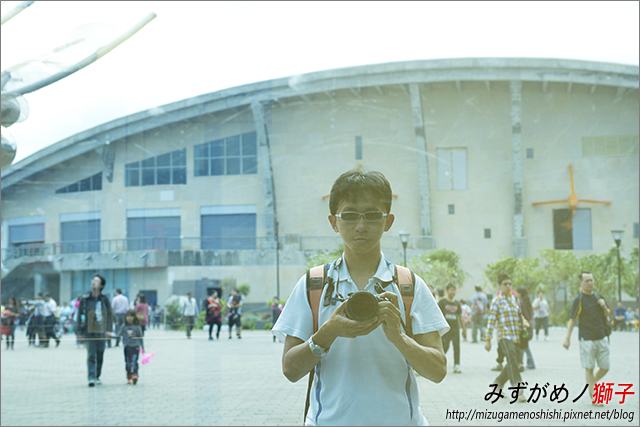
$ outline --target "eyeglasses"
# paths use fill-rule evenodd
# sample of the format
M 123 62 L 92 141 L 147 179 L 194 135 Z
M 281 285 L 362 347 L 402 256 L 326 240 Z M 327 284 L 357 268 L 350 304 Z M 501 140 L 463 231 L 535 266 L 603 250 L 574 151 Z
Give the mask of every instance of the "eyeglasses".
M 364 217 L 366 222 L 378 222 L 384 219 L 388 214 L 384 213 L 380 211 L 372 211 L 363 213 L 355 212 L 344 212 L 334 215 L 342 220 L 342 221 L 352 223 L 359 221 L 360 217 Z

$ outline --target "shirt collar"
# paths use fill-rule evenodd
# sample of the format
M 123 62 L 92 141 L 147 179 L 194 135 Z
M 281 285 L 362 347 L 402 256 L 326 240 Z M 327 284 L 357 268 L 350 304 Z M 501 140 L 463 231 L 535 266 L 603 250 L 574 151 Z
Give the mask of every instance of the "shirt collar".
M 393 276 L 394 272 L 393 264 L 388 262 L 385 258 L 383 253 L 381 252 L 380 262 L 376 271 L 373 277 L 377 283 L 384 282 L 389 282 L 393 280 Z M 348 280 L 353 282 L 351 278 L 345 261 L 344 260 L 344 252 L 342 257 L 334 262 L 332 266 L 334 269 L 338 269 L 339 273 L 339 277 L 341 282 Z

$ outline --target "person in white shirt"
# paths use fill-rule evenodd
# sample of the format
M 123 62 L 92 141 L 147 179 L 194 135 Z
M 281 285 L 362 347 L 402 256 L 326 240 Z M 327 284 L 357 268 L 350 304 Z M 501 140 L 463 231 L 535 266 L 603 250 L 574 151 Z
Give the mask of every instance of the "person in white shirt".
M 533 301 L 532 305 L 533 309 L 533 316 L 535 327 L 536 341 L 538 338 L 540 328 L 544 328 L 545 337 L 545 341 L 548 341 L 548 331 L 549 305 L 546 299 L 545 300 L 544 292 L 540 291 L 537 298 Z
M 118 347 L 121 338 L 120 334 L 125 324 L 125 315 L 129 308 L 128 298 L 122 294 L 122 290 L 119 288 L 115 290 L 116 294 L 112 300 L 111 304 L 115 316 L 116 324 L 116 340 L 115 347 Z
M 44 320 L 45 334 L 45 338 L 44 342 L 43 347 L 48 348 L 49 346 L 49 339 L 52 338 L 56 341 L 56 347 L 60 346 L 60 339 L 57 338 L 54 332 L 54 328 L 56 320 L 57 304 L 51 297 L 51 296 L 48 292 L 44 294 L 44 298 L 45 302 L 43 307 L 41 310 Z
M 190 339 L 191 337 L 191 332 L 194 326 L 196 317 L 199 314 L 197 306 L 196 301 L 192 296 L 192 292 L 187 292 L 187 299 L 183 305 L 182 310 L 182 314 L 185 321 L 187 338 Z
M 285 376 L 290 382 L 296 382 L 314 370 L 313 381 L 310 388 L 310 406 L 305 415 L 305 425 L 429 425 L 421 410 L 415 372 L 433 382 L 439 383 L 446 376 L 446 359 L 440 337 L 450 329 L 433 296 L 422 279 L 415 276 L 414 299 L 410 310 L 411 332 L 404 329 L 406 322 L 403 302 L 394 273 L 394 265 L 386 261 L 380 249 L 381 236 L 392 227 L 394 215 L 390 213 L 392 194 L 389 183 L 382 173 L 351 170 L 340 176 L 331 189 L 329 221 L 333 230 L 339 234 L 344 244 L 344 255 L 330 265 L 327 274 L 334 286 L 326 285 L 322 292 L 317 320 L 318 329 L 314 332 L 314 317 L 307 297 L 306 274 L 298 281 L 272 331 L 284 343 L 282 368 Z M 386 299 L 378 303 L 377 315 L 373 319 L 363 322 L 352 320 L 346 316 L 346 303 L 338 304 L 339 296 L 360 290 L 378 294 Z M 375 289 L 384 285 L 382 294 Z

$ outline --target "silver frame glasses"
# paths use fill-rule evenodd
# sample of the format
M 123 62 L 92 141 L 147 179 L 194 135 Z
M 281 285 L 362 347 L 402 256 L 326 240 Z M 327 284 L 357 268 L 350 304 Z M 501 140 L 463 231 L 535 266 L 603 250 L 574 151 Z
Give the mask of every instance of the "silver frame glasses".
M 350 211 L 346 211 L 333 215 L 336 217 L 347 223 L 356 223 L 363 217 L 366 222 L 373 223 L 382 221 L 389 215 L 385 213 L 380 211 L 370 211 L 362 213 Z M 382 213 L 382 218 L 378 220 L 373 220 L 371 221 L 367 219 L 365 215 L 370 213 Z M 342 215 L 346 213 L 353 214 L 357 214 L 358 218 L 354 221 L 348 221 L 342 218 Z

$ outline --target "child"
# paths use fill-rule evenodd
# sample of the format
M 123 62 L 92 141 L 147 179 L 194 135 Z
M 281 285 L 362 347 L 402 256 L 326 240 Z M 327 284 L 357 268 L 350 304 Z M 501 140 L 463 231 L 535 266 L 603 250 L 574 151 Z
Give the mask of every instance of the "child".
M 440 382 L 446 374 L 446 361 L 440 336 L 448 331 L 449 327 L 424 281 L 416 275 L 410 317 L 405 320 L 404 304 L 393 264 L 385 260 L 380 248 L 381 237 L 392 227 L 395 217 L 391 212 L 392 192 L 388 182 L 382 173 L 352 170 L 339 177 L 331 189 L 329 222 L 332 229 L 339 234 L 344 244 L 344 254 L 329 266 L 326 277 L 331 279 L 323 289 L 318 304 L 318 317 L 314 319 L 307 295 L 306 275 L 302 276 L 289 297 L 272 331 L 284 343 L 282 370 L 288 381 L 295 382 L 314 371 L 305 425 L 429 425 L 419 407 L 418 383 L 414 372 L 434 382 Z M 375 318 L 362 322 L 347 317 L 346 302 L 340 303 L 341 297 L 362 290 L 377 294 L 382 291 Z M 310 288 L 319 282 L 311 278 Z
M 138 380 L 138 360 L 141 347 L 144 350 L 141 326 L 135 310 L 131 309 L 125 313 L 125 324 L 120 333 L 124 346 L 124 355 L 125 359 L 128 384 L 136 384 Z

